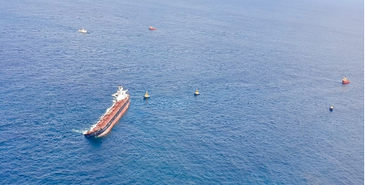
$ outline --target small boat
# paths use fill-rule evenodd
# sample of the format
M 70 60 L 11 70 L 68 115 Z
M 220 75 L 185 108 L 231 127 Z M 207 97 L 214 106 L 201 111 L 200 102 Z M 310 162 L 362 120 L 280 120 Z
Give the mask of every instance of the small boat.
M 331 111 L 333 111 L 334 107 L 332 104 L 329 109 Z
M 200 95 L 199 90 L 198 92 L 198 88 L 197 88 L 194 94 L 194 96 Z
M 157 28 L 154 28 L 152 25 L 151 27 L 150 25 L 149 30 L 157 30 Z
M 150 97 L 148 93 L 148 91 L 147 90 L 144 96 L 144 100 L 145 99 L 151 98 Z
M 342 80 L 342 84 L 346 84 L 350 83 L 350 82 L 345 76 Z
M 87 30 L 83 28 L 81 29 L 79 29 L 78 32 L 81 33 L 87 33 Z

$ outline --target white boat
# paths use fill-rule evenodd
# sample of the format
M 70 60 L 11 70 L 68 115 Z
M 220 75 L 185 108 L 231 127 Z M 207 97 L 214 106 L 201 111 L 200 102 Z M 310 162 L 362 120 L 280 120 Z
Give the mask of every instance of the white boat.
M 83 28 L 81 29 L 79 29 L 78 32 L 81 33 L 87 33 L 87 30 Z

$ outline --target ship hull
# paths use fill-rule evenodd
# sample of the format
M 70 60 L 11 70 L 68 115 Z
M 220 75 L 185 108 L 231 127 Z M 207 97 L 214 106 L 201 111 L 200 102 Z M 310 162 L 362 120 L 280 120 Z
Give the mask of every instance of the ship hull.
M 128 97 L 126 100 L 122 100 L 122 102 L 116 102 L 116 104 L 110 109 L 113 109 L 112 113 L 110 114 L 105 115 L 97 124 L 94 128 L 84 134 L 84 136 L 89 137 L 102 137 L 108 134 L 114 126 L 120 119 L 125 113 L 129 107 L 130 103 L 129 96 Z M 107 116 L 106 120 L 103 120 L 105 116 L 106 118 Z
M 129 106 L 130 102 L 129 99 L 126 103 L 126 106 L 117 117 L 112 123 L 111 126 L 110 126 L 103 132 L 97 136 L 95 137 L 102 137 L 108 134 L 114 126 L 117 123 L 127 110 Z
M 343 80 L 342 83 L 343 84 L 349 84 L 351 82 L 347 80 Z

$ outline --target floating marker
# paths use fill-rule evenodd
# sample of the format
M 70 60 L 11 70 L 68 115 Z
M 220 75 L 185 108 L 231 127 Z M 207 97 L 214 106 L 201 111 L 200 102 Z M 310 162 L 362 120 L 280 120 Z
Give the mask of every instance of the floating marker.
M 198 88 L 197 88 L 194 94 L 195 96 L 200 95 L 199 90 L 198 92 Z
M 148 93 L 148 91 L 147 90 L 144 96 L 144 100 L 145 99 L 151 98 L 150 97 Z

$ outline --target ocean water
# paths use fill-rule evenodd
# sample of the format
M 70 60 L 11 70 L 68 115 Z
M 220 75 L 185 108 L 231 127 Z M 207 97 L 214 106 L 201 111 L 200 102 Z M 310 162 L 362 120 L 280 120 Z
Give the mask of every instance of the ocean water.
M 176 1 L 158 0 L 154 1 L 80 0 L 16 0 L 1 2 L 0 11 L 0 184 L 347 184 L 364 184 L 364 2 L 360 0 L 346 1 L 313 0 L 241 1 L 236 0 L 228 1 Z M 86 139 L 81 133 L 92 126 L 112 103 L 112 95 L 116 90 L 118 84 L 130 90 L 131 104 L 127 112 L 105 138 Z M 347 76 L 352 83 L 345 85 L 341 84 L 342 76 Z M 147 89 L 152 97 L 146 101 L 142 97 Z M 80 28 L 88 29 L 88 34 L 77 33 Z M 149 26 L 157 27 L 157 31 L 148 31 Z M 192 95 L 197 87 L 201 96 Z M 334 105 L 333 113 L 329 111 L 329 105 Z

